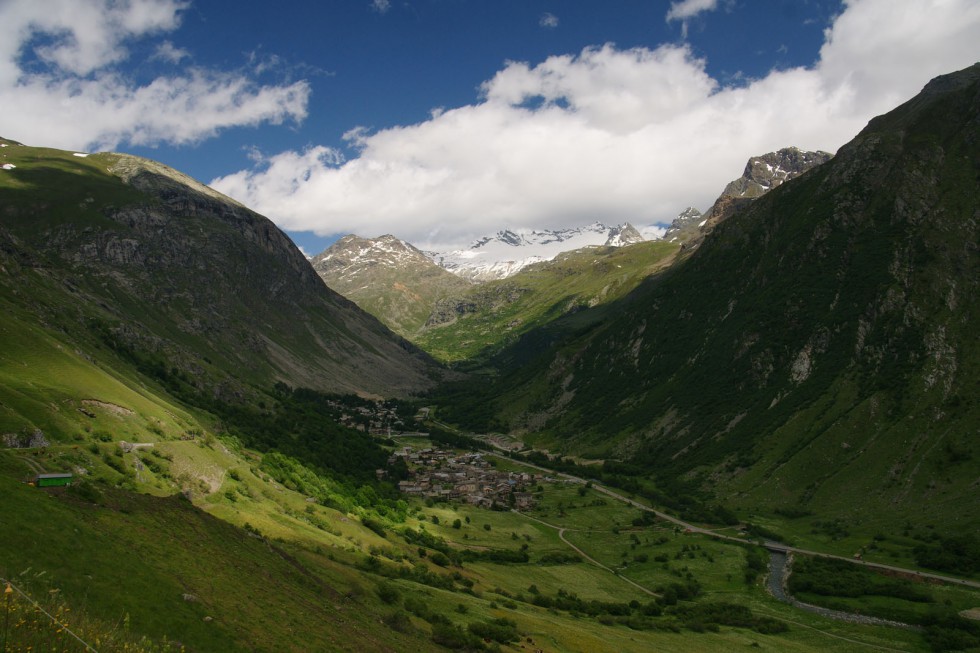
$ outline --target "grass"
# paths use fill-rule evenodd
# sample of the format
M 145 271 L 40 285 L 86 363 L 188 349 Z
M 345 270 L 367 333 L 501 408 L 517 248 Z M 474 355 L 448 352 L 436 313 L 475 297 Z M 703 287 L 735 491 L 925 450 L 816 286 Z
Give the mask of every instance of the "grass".
M 4 576 L 15 578 L 42 571 L 66 598 L 108 623 L 126 619 L 132 631 L 159 640 L 178 637 L 198 650 L 311 650 L 344 650 L 346 638 L 360 637 L 366 645 L 381 650 L 391 646 L 391 634 L 371 628 L 371 606 L 349 613 L 343 598 L 353 574 L 321 558 L 318 577 L 331 581 L 313 582 L 309 569 L 296 564 L 292 555 L 271 541 L 255 537 L 197 509 L 178 497 L 159 498 L 106 489 L 72 489 L 60 495 L 51 495 L 10 480 L 8 474 L 19 465 L 4 454 L 2 486 L 6 506 L 0 555 Z
M 625 625 L 532 606 L 531 585 L 548 597 L 562 589 L 583 599 L 614 603 L 652 599 L 620 578 L 585 561 L 540 565 L 542 555 L 571 551 L 552 528 L 521 514 L 489 511 L 461 505 L 415 503 L 405 527 L 426 530 L 458 550 L 514 549 L 527 545 L 530 563 L 500 564 L 478 561 L 440 567 L 423 558 L 389 526 L 384 539 L 363 526 L 357 517 L 307 502 L 303 495 L 278 486 L 259 470 L 253 453 L 217 442 L 167 440 L 156 445 L 171 481 L 216 478 L 216 469 L 224 470 L 220 482 L 194 495 L 196 503 L 221 519 L 214 519 L 180 498 L 140 495 L 107 487 L 104 482 L 140 484 L 132 475 L 121 475 L 99 462 L 116 445 L 104 442 L 98 455 L 85 446 L 55 445 L 45 454 L 55 461 L 85 462 L 104 483 L 48 494 L 17 483 L 25 464 L 8 453 L 0 454 L 0 489 L 15 510 L 3 514 L 1 527 L 17 534 L 0 542 L 1 573 L 11 576 L 41 572 L 76 609 L 95 616 L 100 624 L 118 624 L 127 617 L 131 635 L 157 644 L 178 639 L 200 650 L 276 650 L 273 646 L 326 650 L 428 650 L 432 624 L 409 614 L 406 631 L 377 627 L 377 623 L 404 609 L 405 597 L 422 595 L 433 610 L 459 625 L 505 617 L 515 620 L 523 638 L 560 650 L 630 651 L 666 648 L 681 651 L 704 651 L 756 643 L 770 650 L 863 650 L 867 648 L 801 627 L 769 637 L 734 627 L 702 634 L 634 630 Z M 674 532 L 673 528 L 623 526 L 637 511 L 618 504 L 571 509 L 563 519 L 565 528 L 588 523 L 589 509 L 604 529 L 565 532 L 568 539 L 608 566 L 630 562 L 617 572 L 646 586 L 682 581 L 688 571 L 702 584 L 706 596 L 745 603 L 758 613 L 784 614 L 782 606 L 739 584 L 742 549 Z M 389 566 L 425 565 L 434 574 L 460 577 L 473 585 L 449 591 L 400 579 L 386 580 L 363 568 L 364 557 L 373 552 Z M 852 625 L 843 627 L 791 611 L 794 620 L 862 642 L 877 630 Z M 583 499 L 575 486 L 547 484 L 542 495 L 545 512 Z M 398 587 L 401 597 L 394 605 L 380 600 L 375 589 L 386 582 Z M 652 559 L 666 552 L 670 571 Z M 697 543 L 692 560 L 683 549 Z M 906 634 L 904 646 L 921 648 Z M 634 561 L 646 552 L 647 562 Z

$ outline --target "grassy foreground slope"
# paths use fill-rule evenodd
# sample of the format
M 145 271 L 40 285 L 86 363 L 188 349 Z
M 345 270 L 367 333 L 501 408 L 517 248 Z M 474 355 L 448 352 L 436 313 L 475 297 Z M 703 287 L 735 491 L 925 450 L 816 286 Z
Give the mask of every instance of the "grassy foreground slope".
M 829 621 L 776 602 L 763 591 L 756 576 L 746 585 L 746 549 L 680 533 L 667 523 L 632 524 L 636 511 L 622 504 L 592 505 L 601 495 L 548 483 L 540 494 L 542 504 L 528 516 L 445 504 L 412 506 L 402 522 L 375 515 L 372 520 L 307 501 L 304 495 L 273 481 L 260 457 L 212 441 L 160 441 L 152 452 L 118 454 L 115 442 L 0 453 L 0 489 L 5 499 L 0 546 L 0 574 L 46 605 L 71 608 L 70 625 L 86 637 L 99 638 L 102 651 L 125 650 L 249 651 L 404 651 L 538 648 L 547 651 L 707 651 L 748 646 L 770 651 L 861 651 L 878 645 L 912 651 L 928 649 L 920 634 L 902 630 Z M 21 482 L 35 466 L 87 466 L 90 480 L 58 492 L 38 490 Z M 195 493 L 196 506 L 179 495 L 158 496 L 157 481 L 188 473 L 216 489 Z M 599 560 L 616 574 L 580 558 L 563 538 Z M 528 560 L 502 560 L 503 551 L 525 552 Z M 128 484 L 153 493 L 141 494 L 113 486 Z M 141 473 L 132 464 L 138 457 L 147 462 Z M 626 577 L 658 595 L 652 595 L 625 581 Z

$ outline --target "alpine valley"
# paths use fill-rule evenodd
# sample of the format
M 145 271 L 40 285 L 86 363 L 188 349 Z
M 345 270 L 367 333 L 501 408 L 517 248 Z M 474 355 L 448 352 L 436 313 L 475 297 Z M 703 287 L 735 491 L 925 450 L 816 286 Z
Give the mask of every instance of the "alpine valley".
M 343 238 L 309 261 L 271 221 L 173 169 L 126 154 L 59 151 L 0 138 L 0 581 L 5 593 L 2 651 L 716 651 L 751 647 L 771 651 L 980 651 L 980 506 L 978 495 L 980 225 L 980 64 L 931 81 L 918 96 L 875 120 L 834 155 L 788 148 L 753 158 L 706 212 L 687 208 L 660 237 L 647 239 L 629 224 L 549 231 L 505 230 L 458 251 L 424 252 L 392 235 Z

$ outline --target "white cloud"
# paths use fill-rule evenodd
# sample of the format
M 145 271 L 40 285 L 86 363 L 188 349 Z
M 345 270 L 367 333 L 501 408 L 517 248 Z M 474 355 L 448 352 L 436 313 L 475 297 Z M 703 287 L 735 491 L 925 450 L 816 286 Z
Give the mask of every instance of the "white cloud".
M 390 10 L 391 4 L 390 0 L 372 0 L 371 5 L 370 5 L 373 10 L 381 14 L 385 14 Z
M 153 58 L 171 63 L 178 64 L 185 58 L 190 58 L 190 53 L 185 49 L 179 48 L 169 41 L 164 41 L 157 46 L 153 55 Z
M 551 13 L 544 13 L 541 17 L 538 24 L 542 27 L 552 29 L 557 28 L 559 24 L 559 20 L 557 16 Z
M 672 2 L 665 19 L 669 22 L 675 20 L 686 20 L 706 11 L 712 11 L 717 8 L 718 0 L 682 0 L 678 2 Z
M 127 46 L 135 40 L 151 38 L 177 29 L 187 3 L 181 0 L 44 0 L 9 0 L 0 5 L 0 94 L 5 134 L 28 143 L 75 149 L 114 148 L 123 142 L 135 145 L 196 142 L 226 127 L 304 119 L 310 87 L 304 82 L 278 86 L 260 86 L 241 74 L 192 67 L 175 76 L 159 77 L 143 85 L 131 80 L 121 69 L 131 56 Z M 151 58 L 178 63 L 189 54 L 165 40 L 157 45 Z
M 599 219 L 610 223 L 628 220 L 639 226 L 669 221 L 688 205 L 706 209 L 727 182 L 739 174 L 748 157 L 791 145 L 833 151 L 852 137 L 871 119 L 915 94 L 933 76 L 965 67 L 980 58 L 980 5 L 970 0 L 905 0 L 899 9 L 892 0 L 851 0 L 828 31 L 818 62 L 812 67 L 773 71 L 760 79 L 727 88 L 709 76 L 702 61 L 687 46 L 667 45 L 654 49 L 589 48 L 575 56 L 555 56 L 535 65 L 511 62 L 483 85 L 481 99 L 470 105 L 436 111 L 425 122 L 373 132 L 358 127 L 347 134 L 355 152 L 346 161 L 337 150 L 321 146 L 269 156 L 254 167 L 214 180 L 211 184 L 274 219 L 282 228 L 328 235 L 355 232 L 368 237 L 390 232 L 419 244 L 458 243 L 500 228 L 575 226 Z

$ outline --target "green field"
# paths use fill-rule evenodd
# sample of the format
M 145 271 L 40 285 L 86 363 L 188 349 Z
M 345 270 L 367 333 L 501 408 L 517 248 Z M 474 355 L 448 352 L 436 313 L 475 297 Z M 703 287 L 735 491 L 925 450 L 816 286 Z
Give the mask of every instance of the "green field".
M 282 487 L 260 469 L 261 456 L 220 441 L 160 439 L 153 449 L 117 454 L 118 443 L 67 444 L 0 455 L 0 479 L 6 506 L 0 525 L 0 574 L 37 597 L 57 588 L 58 601 L 86 615 L 79 623 L 108 642 L 101 650 L 121 650 L 126 641 L 141 651 L 162 650 L 177 639 L 191 650 L 285 650 L 360 650 L 429 650 L 453 623 L 457 634 L 498 618 L 513 621 L 523 643 L 558 651 L 716 650 L 721 647 L 755 645 L 771 651 L 860 651 L 876 645 L 911 651 L 927 649 L 920 636 L 906 631 L 836 622 L 801 612 L 770 598 L 757 583 L 744 584 L 745 549 L 687 533 L 661 522 L 632 526 L 640 511 L 580 486 L 543 482 L 539 506 L 529 514 L 491 511 L 464 505 L 414 502 L 404 523 L 381 519 L 383 536 L 362 524 L 362 517 L 309 502 L 303 494 Z M 685 611 L 718 604 L 746 606 L 755 619 L 768 618 L 789 626 L 787 631 L 764 635 L 746 627 L 693 625 Z M 85 467 L 89 477 L 70 489 L 48 493 L 22 484 L 32 468 L 26 461 L 58 469 Z M 667 603 L 629 583 L 627 579 L 663 596 L 664 589 L 697 581 L 699 596 Z M 489 551 L 527 551 L 528 562 L 504 563 L 478 558 Z M 437 547 L 422 546 L 399 535 L 404 530 L 429 533 Z M 455 562 L 438 560 L 440 550 L 478 557 Z M 574 597 L 576 608 L 547 607 L 562 596 Z M 969 604 L 974 593 L 958 590 L 954 606 Z M 190 486 L 193 504 L 172 492 Z M 656 606 L 660 616 L 641 616 L 642 606 Z M 570 542 L 603 566 L 577 556 Z M 421 600 L 428 612 L 416 615 Z M 124 485 L 150 493 L 132 493 Z M 136 459 L 147 462 L 138 472 Z

